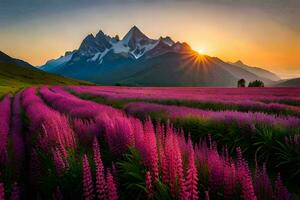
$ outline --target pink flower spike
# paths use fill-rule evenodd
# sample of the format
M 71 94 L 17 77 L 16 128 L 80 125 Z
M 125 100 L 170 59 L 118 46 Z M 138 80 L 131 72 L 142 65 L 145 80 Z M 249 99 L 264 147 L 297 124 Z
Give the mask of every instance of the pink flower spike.
M 104 173 L 104 167 L 101 158 L 100 150 L 98 141 L 96 137 L 94 139 L 93 145 L 93 149 L 94 159 L 96 170 L 96 189 L 97 195 L 100 200 L 104 200 L 107 199 L 107 187 L 105 178 Z
M 146 160 L 146 165 L 148 165 L 151 170 L 151 173 L 153 177 L 153 180 L 154 182 L 158 180 L 159 173 L 158 164 L 158 154 L 157 149 L 156 138 L 153 125 L 150 118 L 145 122 L 144 129 L 144 135 L 145 133 L 144 140 L 144 144 L 146 147 L 147 155 Z
M 88 160 L 86 153 L 83 157 L 82 161 L 83 173 L 83 191 L 84 199 L 87 200 L 93 200 L 94 198 L 93 184 L 92 177 Z
M 197 200 L 199 198 L 198 195 L 198 174 L 197 169 L 195 165 L 194 153 L 193 149 L 190 149 L 190 153 L 188 165 L 187 174 L 187 189 L 189 197 L 189 199 L 193 200 Z
M 267 172 L 266 165 L 264 162 L 262 171 L 259 171 L 258 165 L 258 163 L 256 167 L 255 182 L 254 180 L 255 186 L 254 184 L 255 188 L 256 195 L 258 199 L 272 199 L 273 194 L 272 193 L 272 185 L 270 181 Z
M 241 171 L 240 178 L 242 190 L 242 195 L 243 199 L 248 200 L 255 200 L 257 199 L 255 195 L 254 189 L 251 176 L 250 175 L 249 169 L 238 169 Z
M 117 200 L 118 198 L 118 196 L 115 181 L 114 183 L 114 179 L 111 173 L 110 169 L 108 169 L 107 172 L 107 179 L 108 195 L 108 199 L 111 200 Z
M 53 158 L 55 166 L 58 176 L 62 176 L 65 171 L 66 167 L 66 165 L 60 152 L 58 148 L 54 149 L 56 150 L 53 149 L 52 154 L 53 154 Z
M 151 175 L 149 171 L 147 171 L 145 177 L 146 190 L 147 190 L 148 199 L 151 199 L 153 196 L 153 191 L 152 184 Z

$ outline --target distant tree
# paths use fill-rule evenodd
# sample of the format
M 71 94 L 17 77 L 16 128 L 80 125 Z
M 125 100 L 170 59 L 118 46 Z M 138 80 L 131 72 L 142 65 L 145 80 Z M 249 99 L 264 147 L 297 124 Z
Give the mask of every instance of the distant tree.
M 256 81 L 249 82 L 248 87 L 264 87 L 264 82 L 260 80 L 254 80 Z
M 246 86 L 246 82 L 245 79 L 241 79 L 239 80 L 238 81 L 238 87 L 245 87 Z

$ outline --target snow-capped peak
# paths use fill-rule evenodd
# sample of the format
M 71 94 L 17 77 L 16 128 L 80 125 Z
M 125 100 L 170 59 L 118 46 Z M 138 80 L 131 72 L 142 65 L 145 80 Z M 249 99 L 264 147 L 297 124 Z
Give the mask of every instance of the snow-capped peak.
M 161 37 L 158 39 L 152 39 L 148 37 L 143 33 L 134 25 L 125 36 L 120 40 L 118 34 L 114 37 L 107 35 L 101 30 L 94 36 L 93 34 L 89 34 L 82 42 L 78 50 L 71 52 L 66 53 L 65 55 L 58 59 L 49 61 L 45 66 L 55 67 L 62 66 L 68 62 L 86 61 L 86 62 L 90 63 L 90 62 L 98 64 L 102 63 L 105 56 L 115 54 L 119 54 L 115 57 L 123 56 L 130 59 L 139 59 L 141 58 L 146 59 L 160 55 L 169 52 L 180 52 L 189 50 L 191 48 L 185 43 L 175 42 L 169 37 Z
M 130 30 L 124 37 L 122 40 L 123 44 L 129 46 L 130 50 L 133 50 L 137 48 L 137 46 L 141 46 L 151 44 L 149 43 L 153 43 L 153 40 L 150 39 L 144 34 L 135 26 L 130 29 Z
M 90 34 L 84 39 L 79 48 L 79 54 L 83 55 L 84 56 L 93 56 L 97 53 L 100 52 L 104 52 L 107 48 L 111 48 L 111 46 L 110 42 L 111 38 L 103 33 L 104 32 L 100 31 L 96 34 L 96 37 L 95 37 L 91 34 Z
M 134 40 L 149 39 L 146 35 L 141 32 L 140 29 L 139 29 L 135 26 L 133 26 L 129 31 L 123 38 L 122 41 L 125 43 L 123 44 L 128 44 L 130 41 L 131 40 L 133 39 Z

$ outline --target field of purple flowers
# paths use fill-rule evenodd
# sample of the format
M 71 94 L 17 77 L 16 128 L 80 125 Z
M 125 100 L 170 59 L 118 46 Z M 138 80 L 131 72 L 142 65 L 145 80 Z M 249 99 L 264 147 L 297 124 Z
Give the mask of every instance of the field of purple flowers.
M 286 200 L 299 198 L 300 160 L 300 89 L 260 88 L 229 89 L 223 88 L 142 88 L 77 86 L 61 87 L 42 86 L 38 88 L 27 88 L 14 95 L 8 94 L 0 99 L 0 199 L 88 199 L 182 199 L 187 200 L 206 199 Z

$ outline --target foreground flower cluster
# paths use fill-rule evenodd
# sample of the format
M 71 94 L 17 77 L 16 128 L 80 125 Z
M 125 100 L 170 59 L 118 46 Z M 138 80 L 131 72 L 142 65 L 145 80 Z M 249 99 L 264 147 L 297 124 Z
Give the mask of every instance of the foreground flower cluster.
M 0 199 L 125 199 L 138 194 L 139 198 L 160 199 L 184 199 L 188 200 L 205 199 L 243 199 L 247 200 L 262 199 L 278 200 L 291 199 L 291 195 L 283 183 L 279 174 L 275 182 L 270 181 L 265 165 L 250 168 L 248 162 L 243 158 L 241 148 L 236 148 L 236 159 L 231 157 L 226 146 L 220 146 L 209 137 L 195 142 L 183 130 L 174 128 L 170 122 L 164 123 L 153 123 L 149 117 L 142 121 L 112 107 L 81 99 L 58 87 L 49 88 L 44 86 L 39 89 L 29 88 L 17 94 L 13 98 L 7 95 L 0 103 L 0 134 L 2 139 L 0 145 L 1 160 L 0 189 Z M 286 141 L 295 143 L 299 141 L 298 137 L 292 138 L 287 136 Z
M 226 145 L 231 153 L 238 147 L 242 148 L 246 157 L 255 158 L 261 163 L 266 162 L 266 164 L 272 168 L 273 172 L 282 172 L 283 176 L 291 181 L 299 187 L 298 181 L 300 177 L 299 164 L 300 149 L 298 145 L 291 145 L 286 141 L 285 137 L 296 137 L 299 133 L 299 126 L 300 92 L 299 88 L 199 88 L 195 87 L 189 88 L 169 88 L 117 87 L 105 86 L 99 87 L 69 86 L 68 89 L 82 98 L 112 106 L 119 109 L 123 109 L 127 114 L 136 116 L 141 119 L 146 119 L 149 115 L 155 121 L 164 121 L 171 120 L 175 127 L 184 129 L 186 133 L 190 133 L 192 140 L 196 141 L 211 134 L 213 138 L 220 146 Z

